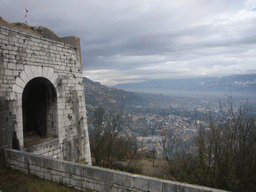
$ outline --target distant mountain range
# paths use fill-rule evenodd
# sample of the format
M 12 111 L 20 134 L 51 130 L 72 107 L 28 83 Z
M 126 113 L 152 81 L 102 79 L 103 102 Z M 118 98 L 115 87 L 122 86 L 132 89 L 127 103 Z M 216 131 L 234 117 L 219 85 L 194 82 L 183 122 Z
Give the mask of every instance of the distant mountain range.
M 131 92 L 122 90 L 122 89 L 113 88 L 102 85 L 98 82 L 94 82 L 88 78 L 84 77 L 83 80 L 85 91 L 85 100 L 87 105 L 95 106 L 99 106 L 101 105 L 107 108 L 119 108 L 135 106 L 137 107 L 140 106 L 145 107 L 145 106 L 149 107 L 164 106 L 170 105 L 171 103 L 175 102 L 176 99 L 173 97 L 166 96 L 159 94 L 147 94 Z
M 123 84 L 116 85 L 115 87 L 108 87 L 84 77 L 83 81 L 85 89 L 85 98 L 87 105 L 93 106 L 97 106 L 101 105 L 107 108 L 132 107 L 130 106 L 137 107 L 141 106 L 144 107 L 166 107 L 178 101 L 181 97 L 186 98 L 186 97 L 210 99 L 212 98 L 219 99 L 221 97 L 225 97 L 223 93 L 230 93 L 242 99 L 247 99 L 256 101 L 255 94 L 256 96 L 256 74 L 250 74 L 246 75 L 240 75 L 228 76 L 220 78 L 211 77 L 209 78 L 185 79 L 163 80 L 152 80 L 139 83 Z
M 119 84 L 113 87 L 125 90 L 139 92 L 143 92 L 146 90 L 152 90 L 152 94 L 156 90 L 176 90 L 199 91 L 223 91 L 238 92 L 243 91 L 254 93 L 256 93 L 256 74 L 249 74 L 245 75 L 239 75 L 227 76 L 219 78 L 215 77 L 202 78 L 186 79 L 154 80 L 150 80 L 138 83 L 123 84 Z
M 127 100 L 128 100 L 133 97 L 134 94 L 120 89 L 107 87 L 107 86 L 102 85 L 98 82 L 94 82 L 88 78 L 84 77 L 83 80 L 85 91 L 85 100 L 87 104 L 94 106 L 99 106 L 101 105 L 105 107 L 109 108 L 117 106 L 122 106 L 126 99 Z

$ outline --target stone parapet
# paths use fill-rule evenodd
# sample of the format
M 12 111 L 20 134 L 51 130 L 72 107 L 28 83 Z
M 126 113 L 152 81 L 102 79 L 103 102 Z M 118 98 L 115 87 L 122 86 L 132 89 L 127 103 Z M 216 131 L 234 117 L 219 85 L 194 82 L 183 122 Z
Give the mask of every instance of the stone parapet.
M 117 171 L 97 167 L 93 167 L 71 162 L 55 159 L 45 157 L 15 150 L 9 150 L 5 149 L 4 154 L 5 161 L 9 167 L 33 174 L 45 179 L 55 181 L 80 190 L 84 191 L 88 189 L 101 192 L 109 192 L 107 191 L 116 192 L 126 191 L 141 192 L 210 192 L 225 192 L 222 190 L 215 189 L 177 182 L 148 177 Z

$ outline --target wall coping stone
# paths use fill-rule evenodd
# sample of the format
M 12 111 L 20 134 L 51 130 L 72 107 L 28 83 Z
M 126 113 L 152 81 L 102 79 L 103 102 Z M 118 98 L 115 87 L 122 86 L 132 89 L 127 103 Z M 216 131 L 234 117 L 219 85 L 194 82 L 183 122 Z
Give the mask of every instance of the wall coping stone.
M 187 192 L 225 192 L 222 190 L 211 188 L 189 184 L 182 183 L 174 181 L 166 180 L 144 176 L 118 171 L 98 167 L 94 167 L 73 162 L 57 159 L 47 157 L 34 154 L 31 154 L 27 152 L 10 149 L 4 149 L 5 162 L 10 165 L 17 169 L 23 170 L 23 171 L 27 169 L 27 162 L 29 162 L 30 167 L 38 170 L 38 166 L 42 170 L 49 170 L 42 174 L 51 174 L 49 178 L 55 178 L 59 177 L 62 178 L 64 184 L 71 185 L 76 188 L 81 189 L 81 186 L 92 186 L 91 188 L 92 190 L 99 189 L 103 189 L 109 191 L 116 191 L 116 189 L 130 190 L 141 191 L 160 192 L 171 191 L 178 192 L 182 191 Z M 36 172 L 39 177 L 41 173 L 37 171 L 31 170 L 32 173 Z M 24 165 L 23 167 L 19 167 L 20 163 Z M 69 176 L 69 178 L 62 176 L 64 175 Z M 86 182 L 82 185 L 81 182 Z M 66 180 L 69 183 L 65 183 Z M 80 178 L 80 180 L 75 180 Z M 59 173 L 59 175 L 55 174 Z
M 26 37 L 28 37 L 28 33 L 29 33 L 29 37 L 32 37 L 40 40 L 49 42 L 50 43 L 55 43 L 58 47 L 58 45 L 61 46 L 65 46 L 77 49 L 77 48 L 74 43 L 70 40 L 70 42 L 68 41 L 63 40 L 66 38 L 71 39 L 70 37 L 66 37 L 49 39 L 49 38 L 36 35 L 32 33 L 26 32 L 23 31 L 18 29 L 19 28 L 14 28 L 3 25 L 0 22 L 0 29 L 6 30 L 7 31 L 11 31 L 17 34 L 22 35 Z M 43 29 L 47 29 L 47 32 L 52 30 L 45 28 Z

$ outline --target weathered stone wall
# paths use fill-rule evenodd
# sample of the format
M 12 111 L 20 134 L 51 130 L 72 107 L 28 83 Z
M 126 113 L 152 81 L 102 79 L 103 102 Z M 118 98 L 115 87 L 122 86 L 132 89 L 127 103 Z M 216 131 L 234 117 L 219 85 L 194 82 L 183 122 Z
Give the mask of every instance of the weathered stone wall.
M 41 155 L 45 156 L 59 159 L 63 159 L 64 152 L 63 149 L 59 143 L 59 142 L 58 138 L 54 139 L 47 139 L 40 143 L 35 145 L 31 145 L 27 147 L 26 146 L 26 151 L 31 153 L 34 154 Z
M 14 117 L 12 113 L 9 108 L 10 104 L 9 101 L 6 100 L 0 97 L 0 135 L 0 146 L 6 147 L 7 148 L 11 148 L 12 146 L 12 140 L 14 132 L 14 123 L 15 125 Z
M 55 181 L 75 188 L 81 190 L 89 189 L 102 192 L 106 192 L 110 191 L 117 192 L 125 191 L 142 192 L 212 192 L 222 192 L 224 191 L 211 188 L 203 187 L 187 184 L 142 176 L 101 168 L 88 166 L 71 162 L 34 155 L 29 153 L 6 149 L 4 150 L 5 162 L 11 167 L 29 173 L 33 174 L 45 179 Z
M 80 47 L 80 40 L 76 37 L 58 38 L 58 41 L 45 38 L 12 28 L 0 24 L 0 86 L 0 97 L 11 104 L 5 112 L 10 112 L 15 119 L 14 130 L 17 134 L 17 138 L 20 144 L 21 150 L 25 150 L 24 141 L 24 124 L 31 122 L 24 117 L 24 103 L 29 101 L 24 101 L 28 96 L 24 90 L 29 90 L 29 86 L 33 87 L 34 83 L 46 88 L 47 95 L 45 102 L 47 113 L 46 121 L 47 127 L 47 137 L 58 137 L 58 143 L 57 148 L 60 146 L 63 153 L 63 159 L 74 160 L 79 160 L 84 157 L 88 163 L 91 164 L 86 112 L 84 96 L 84 90 L 82 82 L 82 71 Z M 36 91 L 36 86 L 34 88 Z

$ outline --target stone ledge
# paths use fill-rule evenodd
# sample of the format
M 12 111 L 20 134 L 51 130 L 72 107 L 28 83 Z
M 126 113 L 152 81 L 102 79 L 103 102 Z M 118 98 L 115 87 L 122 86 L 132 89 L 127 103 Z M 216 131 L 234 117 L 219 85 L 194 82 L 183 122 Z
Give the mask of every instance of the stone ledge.
M 39 176 L 50 180 L 61 181 L 65 184 L 70 185 L 77 188 L 96 190 L 101 191 L 122 191 L 126 190 L 141 191 L 162 192 L 169 191 L 178 192 L 182 191 L 191 192 L 223 192 L 225 191 L 216 189 L 177 182 L 159 179 L 143 176 L 135 175 L 128 173 L 106 169 L 105 168 L 93 167 L 86 165 L 55 159 L 44 157 L 37 155 L 32 154 L 25 152 L 8 149 L 5 149 L 4 152 L 7 164 L 11 165 L 12 167 L 28 172 L 27 163 L 28 161 L 32 166 L 29 167 L 34 170 L 30 172 L 36 174 Z M 46 170 L 46 173 L 41 171 Z

